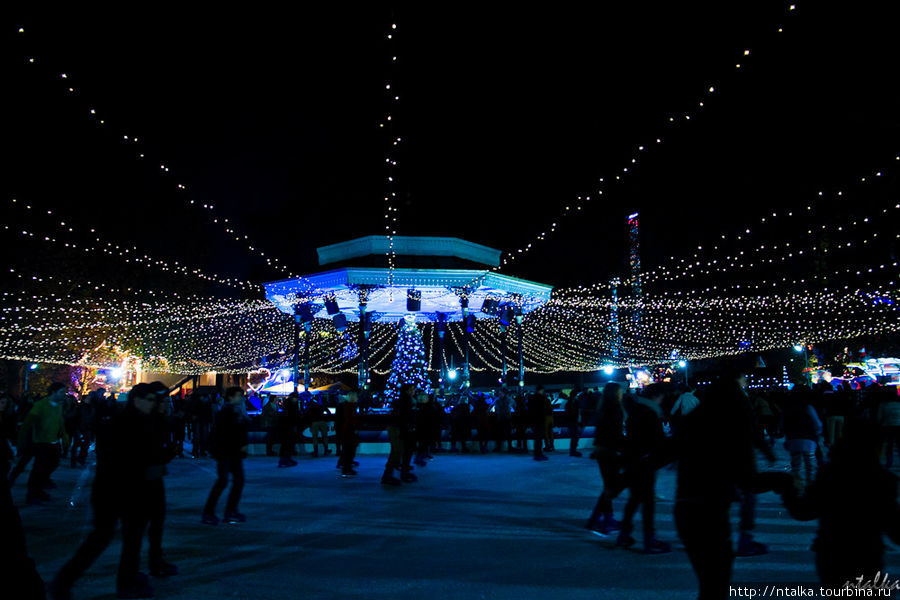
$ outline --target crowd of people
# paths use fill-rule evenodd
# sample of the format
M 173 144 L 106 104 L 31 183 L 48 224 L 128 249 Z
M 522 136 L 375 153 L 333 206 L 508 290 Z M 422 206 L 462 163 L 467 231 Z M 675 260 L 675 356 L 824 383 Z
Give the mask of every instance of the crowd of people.
M 728 512 L 733 501 L 741 504 L 737 556 L 764 554 L 767 546 L 753 539 L 756 495 L 771 490 L 781 495 L 790 514 L 799 519 L 820 519 L 819 535 L 814 546 L 822 583 L 837 584 L 873 575 L 883 567 L 883 533 L 900 544 L 900 509 L 897 504 L 897 478 L 889 471 L 900 434 L 900 400 L 894 387 L 871 386 L 863 390 L 799 385 L 792 390 L 748 390 L 745 376 L 735 371 L 698 390 L 653 384 L 636 393 L 617 383 L 551 396 L 540 386 L 530 394 L 507 390 L 442 396 L 404 386 L 382 421 L 391 447 L 380 484 L 393 487 L 416 482 L 415 466 L 423 466 L 439 452 L 490 452 L 531 453 L 535 461 L 545 461 L 559 433 L 569 437 L 569 454 L 579 458 L 578 442 L 585 427 L 594 427 L 593 453 L 604 485 L 586 527 L 597 534 L 615 537 L 617 547 L 635 546 L 634 517 L 641 510 L 643 551 L 651 555 L 671 552 L 671 544 L 655 537 L 656 472 L 667 465 L 678 469 L 674 513 L 676 528 L 699 581 L 701 599 L 726 597 L 734 555 Z M 299 393 L 264 400 L 257 424 L 247 417 L 248 401 L 240 387 L 181 398 L 159 382 L 135 385 L 121 402 L 101 389 L 75 399 L 60 382 L 51 385 L 43 398 L 0 396 L 0 432 L 7 472 L 4 516 L 20 535 L 22 530 L 9 490 L 32 459 L 25 500 L 30 504 L 46 503 L 54 486 L 52 474 L 64 457 L 72 467 L 84 466 L 95 444 L 96 468 L 92 490 L 93 530 L 49 585 L 52 598 L 70 598 L 73 584 L 108 546 L 118 525 L 124 538 L 116 588 L 119 598 L 152 598 L 150 579 L 139 571 L 141 540 L 147 534 L 149 574 L 155 577 L 174 576 L 179 569 L 164 559 L 162 538 L 166 506 L 164 479 L 168 462 L 184 454 L 186 440 L 197 459 L 210 454 L 217 462 L 217 476 L 200 515 L 203 524 L 242 523 L 247 518 L 238 510 L 244 483 L 243 459 L 248 455 L 250 430 L 263 432 L 268 456 L 278 456 L 278 467 L 293 467 L 301 433 L 308 427 L 315 457 L 332 455 L 329 439 L 333 421 L 335 454 L 341 477 L 354 478 L 362 419 L 360 398 L 354 391 L 332 397 Z M 774 463 L 774 447 L 780 439 L 791 458 L 791 471 L 757 471 L 757 454 Z M 19 577 L 40 582 L 25 552 L 22 533 L 20 554 L 0 560 Z M 619 521 L 613 515 L 613 500 L 626 490 L 630 493 Z M 857 528 L 842 527 L 842 514 L 866 514 Z M 216 514 L 217 504 L 230 483 L 222 520 Z

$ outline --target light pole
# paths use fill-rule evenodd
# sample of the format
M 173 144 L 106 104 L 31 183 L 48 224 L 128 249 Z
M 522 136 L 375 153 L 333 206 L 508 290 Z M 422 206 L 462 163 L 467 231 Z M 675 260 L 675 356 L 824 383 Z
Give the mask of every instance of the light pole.
M 688 376 L 688 366 L 687 361 L 681 359 L 678 363 L 679 367 L 683 368 L 684 370 L 685 385 L 687 386 L 689 385 Z

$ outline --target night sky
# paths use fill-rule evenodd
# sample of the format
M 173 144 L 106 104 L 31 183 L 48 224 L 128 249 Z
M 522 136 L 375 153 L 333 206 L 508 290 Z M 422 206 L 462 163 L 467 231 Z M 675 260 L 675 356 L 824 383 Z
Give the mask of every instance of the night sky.
M 783 2 L 636 3 L 609 9 L 441 4 L 440 9 L 336 4 L 288 13 L 276 7 L 196 11 L 156 5 L 110 9 L 78 8 L 3 12 L 4 224 L 26 224 L 36 232 L 52 231 L 51 223 L 21 211 L 26 202 L 117 243 L 128 241 L 155 254 L 230 276 L 262 281 L 280 278 L 185 202 L 212 203 L 258 246 L 301 272 L 317 271 L 316 246 L 383 232 L 387 137 L 377 126 L 387 107 L 384 85 L 389 80 L 402 98 L 394 114 L 396 133 L 405 140 L 396 175 L 399 235 L 453 235 L 506 250 L 528 243 L 580 195 L 593 195 L 598 177 L 610 178 L 629 162 L 635 148 L 661 138 L 623 183 L 615 184 L 510 272 L 559 286 L 603 280 L 625 269 L 625 215 L 640 210 L 644 267 L 753 224 L 782 206 L 804 207 L 818 190 L 853 189 L 853 203 L 826 198 L 835 219 L 845 219 L 897 196 L 900 129 L 896 22 L 886 3 L 853 3 L 851 12 L 802 1 L 790 15 Z M 25 271 L 52 271 L 47 245 L 6 237 L 7 262 Z M 149 283 L 162 289 L 197 289 L 183 277 L 151 277 Z M 100 263 L 82 268 L 93 277 L 126 278 L 120 267 Z M 706 106 L 689 122 L 667 123 L 705 99 Z M 884 176 L 876 184 L 856 185 L 853 180 L 883 168 Z M 396 70 L 384 34 L 396 23 Z M 773 229 L 773 239 L 797 237 L 792 225 Z M 229 290 L 211 284 L 202 290 L 225 295 Z M 122 143 L 123 134 L 140 138 L 139 145 Z M 81 272 L 60 258 L 56 266 Z M 89 117 L 94 107 L 107 123 Z

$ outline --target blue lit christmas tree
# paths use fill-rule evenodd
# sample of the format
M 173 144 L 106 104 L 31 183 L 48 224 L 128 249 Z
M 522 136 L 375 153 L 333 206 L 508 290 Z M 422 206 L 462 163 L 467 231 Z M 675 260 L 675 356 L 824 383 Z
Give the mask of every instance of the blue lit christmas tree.
M 413 384 L 420 390 L 428 391 L 430 384 L 427 369 L 424 344 L 419 330 L 414 320 L 403 319 L 399 327 L 396 353 L 386 388 L 386 399 L 391 403 L 399 397 L 400 390 L 404 385 Z

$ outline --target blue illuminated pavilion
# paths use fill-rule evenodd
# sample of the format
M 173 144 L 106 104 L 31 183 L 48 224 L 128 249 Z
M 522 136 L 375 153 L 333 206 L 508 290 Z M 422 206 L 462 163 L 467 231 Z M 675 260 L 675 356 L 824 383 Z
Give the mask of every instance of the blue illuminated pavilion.
M 315 318 L 331 318 L 339 329 L 344 327 L 347 321 L 360 322 L 360 386 L 368 382 L 367 347 L 365 343 L 373 321 L 398 321 L 402 319 L 434 323 L 442 341 L 445 322 L 468 321 L 464 331 L 464 375 L 468 382 L 468 333 L 475 319 L 498 318 L 507 325 L 516 320 L 520 341 L 522 316 L 550 301 L 551 286 L 497 273 L 501 251 L 457 238 L 442 237 L 368 236 L 316 249 L 320 266 L 331 265 L 332 270 L 264 284 L 267 299 L 283 312 L 294 316 L 297 323 L 308 330 Z M 307 347 L 306 370 L 305 381 L 309 381 L 309 364 Z M 524 376 L 520 350 L 520 385 Z M 299 361 L 299 350 L 295 355 L 295 366 Z

